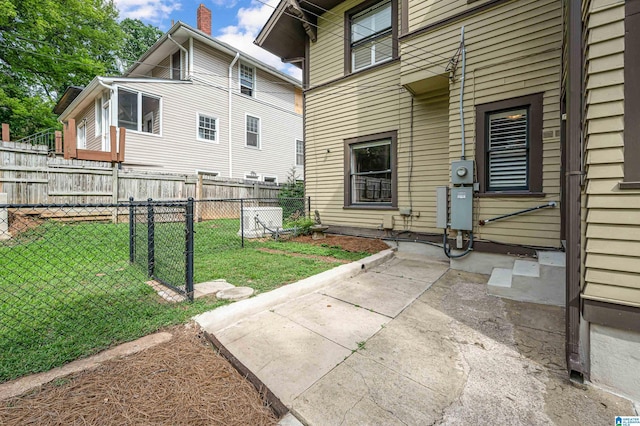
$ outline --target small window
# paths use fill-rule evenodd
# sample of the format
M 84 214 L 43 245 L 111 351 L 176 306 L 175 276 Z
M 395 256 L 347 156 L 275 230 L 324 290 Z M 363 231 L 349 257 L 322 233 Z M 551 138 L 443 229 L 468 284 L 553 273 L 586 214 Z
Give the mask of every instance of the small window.
M 171 79 L 176 80 L 180 80 L 181 78 L 181 68 L 182 70 L 181 63 L 181 51 L 179 50 L 173 54 L 171 58 Z
M 269 183 L 277 183 L 277 177 L 271 176 L 264 176 L 263 179 L 264 182 Z
M 253 67 L 240 63 L 240 89 L 241 93 L 249 96 L 253 96 L 255 88 L 255 70 Z
M 300 140 L 296 140 L 296 166 L 304 166 L 305 158 L 305 145 L 304 141 Z
M 394 51 L 398 48 L 394 36 L 394 14 L 395 4 L 389 0 L 376 4 L 361 11 L 355 12 L 349 15 L 350 35 L 350 55 L 351 67 L 350 72 L 354 72 L 391 59 L 395 56 Z
M 129 130 L 160 135 L 160 98 L 134 91 L 118 88 L 118 127 L 123 127 Z
M 345 141 L 346 168 L 345 173 L 345 206 L 396 206 L 396 175 L 395 160 L 396 132 L 388 132 L 365 137 L 349 139 Z
M 250 147 L 259 148 L 260 146 L 260 119 L 249 115 L 246 115 L 246 146 Z
M 487 151 L 487 187 L 489 191 L 512 190 L 524 190 L 528 188 L 528 180 L 527 176 L 529 143 L 528 138 L 528 109 L 524 108 L 486 114 L 488 135 L 487 140 L 488 144 Z
M 247 173 L 244 178 L 247 180 L 258 181 L 260 180 L 260 175 L 259 175 L 252 171 L 251 173 Z
M 217 141 L 217 119 L 213 117 L 201 114 L 198 114 L 198 139 L 208 141 Z
M 76 137 L 77 135 L 77 148 L 80 149 L 86 149 L 86 122 L 87 121 L 83 120 L 77 125 L 77 132 Z
M 477 139 L 476 160 L 481 193 L 542 193 L 542 93 L 476 106 L 476 129 Z

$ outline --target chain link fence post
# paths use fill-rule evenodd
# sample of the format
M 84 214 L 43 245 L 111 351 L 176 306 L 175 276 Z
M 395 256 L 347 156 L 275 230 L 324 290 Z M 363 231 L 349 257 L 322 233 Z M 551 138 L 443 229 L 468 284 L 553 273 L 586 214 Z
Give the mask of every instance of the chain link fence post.
M 311 198 L 309 195 L 307 198 L 307 204 L 308 214 L 307 218 L 310 219 L 311 217 Z
M 147 246 L 148 260 L 148 273 L 149 277 L 153 277 L 154 273 L 155 259 L 155 244 L 154 237 L 155 239 L 154 209 L 152 203 L 152 199 L 149 197 L 147 207 L 147 240 L 148 248 Z
M 129 260 L 132 265 L 135 261 L 135 219 L 134 202 L 134 198 L 130 196 L 129 201 Z
M 186 277 L 185 290 L 190 301 L 193 301 L 194 297 L 194 199 L 189 197 L 186 206 L 186 248 L 185 252 L 186 256 Z

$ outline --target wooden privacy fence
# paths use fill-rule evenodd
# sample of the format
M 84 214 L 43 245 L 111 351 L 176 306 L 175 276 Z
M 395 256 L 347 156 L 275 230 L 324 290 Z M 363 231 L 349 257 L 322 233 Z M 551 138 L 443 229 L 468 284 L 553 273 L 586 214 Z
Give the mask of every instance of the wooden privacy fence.
M 281 188 L 274 184 L 216 177 L 205 173 L 191 175 L 171 174 L 133 170 L 124 170 L 116 163 L 62 158 L 50 155 L 46 146 L 35 146 L 13 142 L 0 142 L 0 193 L 6 193 L 8 204 L 91 204 L 128 202 L 131 196 L 136 200 L 178 200 L 192 197 L 198 200 L 206 199 L 261 198 L 277 198 Z

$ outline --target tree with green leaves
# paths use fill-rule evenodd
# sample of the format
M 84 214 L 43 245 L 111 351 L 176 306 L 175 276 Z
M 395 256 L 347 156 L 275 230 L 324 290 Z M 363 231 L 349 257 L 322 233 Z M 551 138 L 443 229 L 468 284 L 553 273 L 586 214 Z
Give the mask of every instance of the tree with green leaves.
M 148 24 L 144 24 L 141 20 L 126 18 L 120 22 L 120 27 L 123 32 L 123 43 L 118 55 L 122 65 L 122 71 L 128 69 L 137 60 L 162 36 L 163 32 L 155 26 Z
M 123 67 L 135 60 L 162 35 L 161 30 L 137 20 L 126 19 L 118 23 L 118 12 L 112 0 L 0 0 L 0 121 L 9 123 L 13 139 L 17 139 L 47 128 L 59 126 L 51 108 L 69 85 L 84 86 L 97 75 L 116 75 L 121 73 Z

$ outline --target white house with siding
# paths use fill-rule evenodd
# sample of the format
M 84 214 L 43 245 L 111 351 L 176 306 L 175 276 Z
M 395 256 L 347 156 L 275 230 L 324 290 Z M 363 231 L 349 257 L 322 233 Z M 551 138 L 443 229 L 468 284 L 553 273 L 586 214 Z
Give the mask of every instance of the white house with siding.
M 64 95 L 56 107 L 61 122 L 75 120 L 77 149 L 110 151 L 109 125 L 127 128 L 124 169 L 133 169 L 186 174 L 205 172 L 220 176 L 280 183 L 285 182 L 293 166 L 299 179 L 304 176 L 304 150 L 301 82 L 210 36 L 210 11 L 201 5 L 198 11 L 198 30 L 179 21 L 151 47 L 129 70 L 119 77 L 97 77 L 73 98 Z

